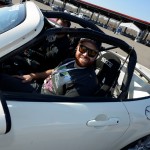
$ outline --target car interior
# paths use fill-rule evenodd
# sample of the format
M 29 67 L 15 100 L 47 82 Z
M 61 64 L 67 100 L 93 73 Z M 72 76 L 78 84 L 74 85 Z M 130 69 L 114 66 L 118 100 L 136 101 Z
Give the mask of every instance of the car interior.
M 51 37 L 48 35 L 54 35 L 60 33 L 67 33 L 71 40 L 70 49 L 72 51 L 72 56 L 73 56 L 75 48 L 80 38 L 88 38 L 93 39 L 100 43 L 105 43 L 111 45 L 111 47 L 104 48 L 102 45 L 100 55 L 97 60 L 95 64 L 95 70 L 99 82 L 100 88 L 98 91 L 96 91 L 94 96 L 99 97 L 113 97 L 122 99 L 127 98 L 128 89 L 129 87 L 134 70 L 136 62 L 136 54 L 134 50 L 128 44 L 121 40 L 107 35 L 91 22 L 83 20 L 83 19 L 72 16 L 66 13 L 55 12 L 51 12 L 43 11 L 45 18 L 45 25 L 42 32 L 34 39 L 6 56 L 2 60 L 1 58 L 2 63 L 1 68 L 1 72 L 11 74 L 11 75 L 16 74 L 24 74 L 29 72 L 27 71 L 34 71 L 34 67 L 38 67 L 38 62 L 28 61 L 29 60 L 27 57 L 33 48 L 38 48 L 40 44 L 39 43 L 46 39 Z M 116 47 L 124 51 L 129 59 L 126 71 L 126 76 L 122 80 L 122 85 L 120 85 L 120 90 L 118 94 L 113 94 L 116 92 L 115 88 L 118 83 L 118 78 L 123 64 L 118 56 L 109 51 L 109 50 L 117 48 Z M 47 18 L 60 18 L 58 17 L 78 23 L 83 27 L 81 28 L 72 28 L 60 27 L 59 25 Z M 23 69 L 28 67 L 28 63 L 32 63 L 32 68 L 28 68 L 28 70 Z M 28 54 L 24 57 L 25 52 Z M 46 33 L 45 31 L 46 28 Z

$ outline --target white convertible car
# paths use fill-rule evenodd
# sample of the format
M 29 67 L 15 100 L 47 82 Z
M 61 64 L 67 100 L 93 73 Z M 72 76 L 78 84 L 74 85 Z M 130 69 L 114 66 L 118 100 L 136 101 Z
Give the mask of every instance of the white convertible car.
M 67 33 L 72 39 L 84 37 L 91 38 L 103 43 L 102 54 L 97 60 L 95 70 L 101 86 L 98 92 L 92 97 L 71 97 L 24 93 L 0 91 L 0 150 L 85 150 L 150 150 L 150 80 L 149 76 L 150 72 L 148 69 L 146 70 L 136 62 L 137 59 L 135 50 L 125 42 L 121 40 L 105 34 L 96 26 L 90 22 L 66 13 L 56 12 L 50 12 L 41 10 L 32 2 L 28 1 L 28 2 L 7 7 L 0 8 L 0 69 L 1 73 L 18 73 L 21 69 L 25 69 L 20 67 L 16 71 L 16 65 L 19 66 L 21 64 L 10 63 L 15 56 L 22 53 L 26 49 L 32 47 L 46 38 L 51 39 L 56 33 Z M 58 17 L 80 24 L 81 28 L 63 28 L 46 18 L 60 18 Z M 115 47 L 126 53 L 126 58 L 122 57 L 112 52 Z

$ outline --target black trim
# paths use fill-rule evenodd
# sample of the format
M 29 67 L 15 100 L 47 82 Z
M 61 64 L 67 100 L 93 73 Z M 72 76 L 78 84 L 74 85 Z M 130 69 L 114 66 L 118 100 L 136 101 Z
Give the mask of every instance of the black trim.
M 6 125 L 6 129 L 5 134 L 9 132 L 11 128 L 11 119 L 9 110 L 5 99 L 3 96 L 2 92 L 0 92 L 1 101 L 5 115 Z
M 66 103 L 70 102 L 73 103 L 77 102 L 78 103 L 80 102 L 85 103 L 102 102 L 120 102 L 120 100 L 115 98 L 111 98 L 97 97 L 80 97 L 82 96 L 74 97 L 59 96 L 49 95 L 36 94 L 30 93 L 24 93 L 8 92 L 3 92 L 3 97 L 5 97 L 5 100 L 9 101 L 30 102 L 68 102 Z
M 117 98 L 97 97 L 80 97 L 82 96 L 74 97 L 57 96 L 51 95 L 47 95 L 26 93 L 7 92 L 3 92 L 3 96 L 6 101 L 11 101 L 28 102 L 64 102 L 69 103 L 67 102 L 76 103 L 89 103 L 106 102 L 122 102 L 137 101 L 141 100 L 150 99 L 150 96 L 145 97 L 141 98 L 129 99 L 124 99 L 123 101 Z
M 70 35 L 72 37 L 83 38 L 87 38 L 92 39 L 100 43 L 104 43 L 115 46 L 115 48 L 118 47 L 122 49 L 125 53 L 130 54 L 132 49 L 132 51 L 134 51 L 130 45 L 129 45 L 124 41 L 120 39 L 116 38 L 112 36 L 110 36 L 95 30 L 82 28 L 70 28 L 65 27 L 61 28 L 51 28 L 49 29 L 45 32 L 46 36 L 55 34 L 60 33 L 66 33 Z M 106 49 L 102 49 L 101 51 L 108 50 Z
M 91 22 L 89 21 L 87 21 L 83 19 L 79 18 L 75 16 L 73 16 L 69 14 L 62 12 L 56 12 L 41 10 L 44 16 L 48 18 L 63 18 L 63 19 L 71 21 L 80 25 L 85 28 L 89 28 L 95 30 L 104 34 L 105 34 L 101 29 Z

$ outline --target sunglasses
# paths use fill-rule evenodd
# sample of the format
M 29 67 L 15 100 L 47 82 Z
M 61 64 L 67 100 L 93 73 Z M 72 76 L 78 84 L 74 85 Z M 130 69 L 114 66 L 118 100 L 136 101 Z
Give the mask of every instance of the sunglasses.
M 87 46 L 81 45 L 80 44 L 79 51 L 79 52 L 83 54 L 84 53 L 88 52 L 88 56 L 92 58 L 98 55 L 98 51 L 94 50 L 91 49 L 86 47 Z

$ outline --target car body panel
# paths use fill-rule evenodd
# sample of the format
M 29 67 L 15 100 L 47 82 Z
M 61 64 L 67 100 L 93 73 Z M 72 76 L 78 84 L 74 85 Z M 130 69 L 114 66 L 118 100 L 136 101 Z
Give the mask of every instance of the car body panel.
M 149 98 L 145 98 L 144 100 L 142 99 L 137 100 L 139 99 L 136 100 L 138 101 L 133 101 L 131 106 L 131 102 L 124 102 L 125 106 L 126 106 L 128 111 L 129 111 L 130 119 L 130 123 L 131 125 L 129 130 L 133 132 L 134 133 L 135 131 L 138 135 L 140 132 L 142 136 L 142 134 L 145 135 L 150 134 L 150 132 L 148 134 L 148 131 L 150 131 L 150 126 L 149 127 L 150 119 L 150 107 Z M 132 140 L 136 138 L 134 134 L 131 136 Z M 131 133 L 127 133 L 131 135 Z M 134 107 L 134 108 L 132 107 L 133 105 Z M 143 125 L 144 123 L 144 127 Z
M 116 140 L 115 147 L 116 149 L 120 148 L 116 146 L 117 145 L 120 143 L 122 143 L 122 147 L 126 146 L 129 143 L 131 143 L 145 136 L 150 134 L 150 102 L 150 98 L 146 97 L 148 98 L 142 99 L 138 99 L 134 101 L 129 101 L 123 102 L 128 111 L 130 118 L 130 126 L 126 133 L 117 141 Z
M 0 136 L 0 147 L 9 150 L 18 150 L 33 149 L 40 150 L 42 149 L 47 150 L 51 149 L 62 150 L 70 149 L 74 150 L 79 149 L 84 149 L 91 150 L 93 147 L 98 150 L 101 149 L 109 150 L 111 145 L 123 135 L 127 129 L 129 125 L 129 117 L 127 111 L 122 102 L 111 103 L 91 103 L 84 103 L 44 102 L 28 102 L 26 98 L 21 102 L 21 97 L 19 101 L 7 101 L 7 103 L 11 117 L 12 126 L 10 132 L 4 136 Z M 88 122 L 95 119 L 99 123 L 88 126 Z M 108 120 L 118 118 L 118 123 L 113 124 Z M 48 101 L 55 101 L 55 98 Z M 105 144 L 106 139 L 109 144 Z
M 129 99 L 138 98 L 146 97 L 150 95 L 150 84 L 143 79 L 142 80 L 140 76 L 136 71 L 134 75 L 133 75 L 131 83 L 129 89 L 128 97 Z M 123 67 L 122 71 L 121 71 L 118 81 L 118 83 L 121 87 L 121 84 L 123 77 L 125 73 L 126 67 Z
M 150 96 L 150 83 L 149 85 L 150 77 L 150 70 L 147 68 L 137 63 L 135 69 L 134 74 L 132 78 L 132 80 L 130 84 L 128 96 L 129 99 L 138 98 L 140 98 Z M 121 86 L 122 81 L 124 74 L 125 76 L 126 64 L 122 69 L 118 80 L 118 84 Z M 122 61 L 123 63 L 125 60 L 125 58 L 120 56 L 121 55 L 116 54 Z

